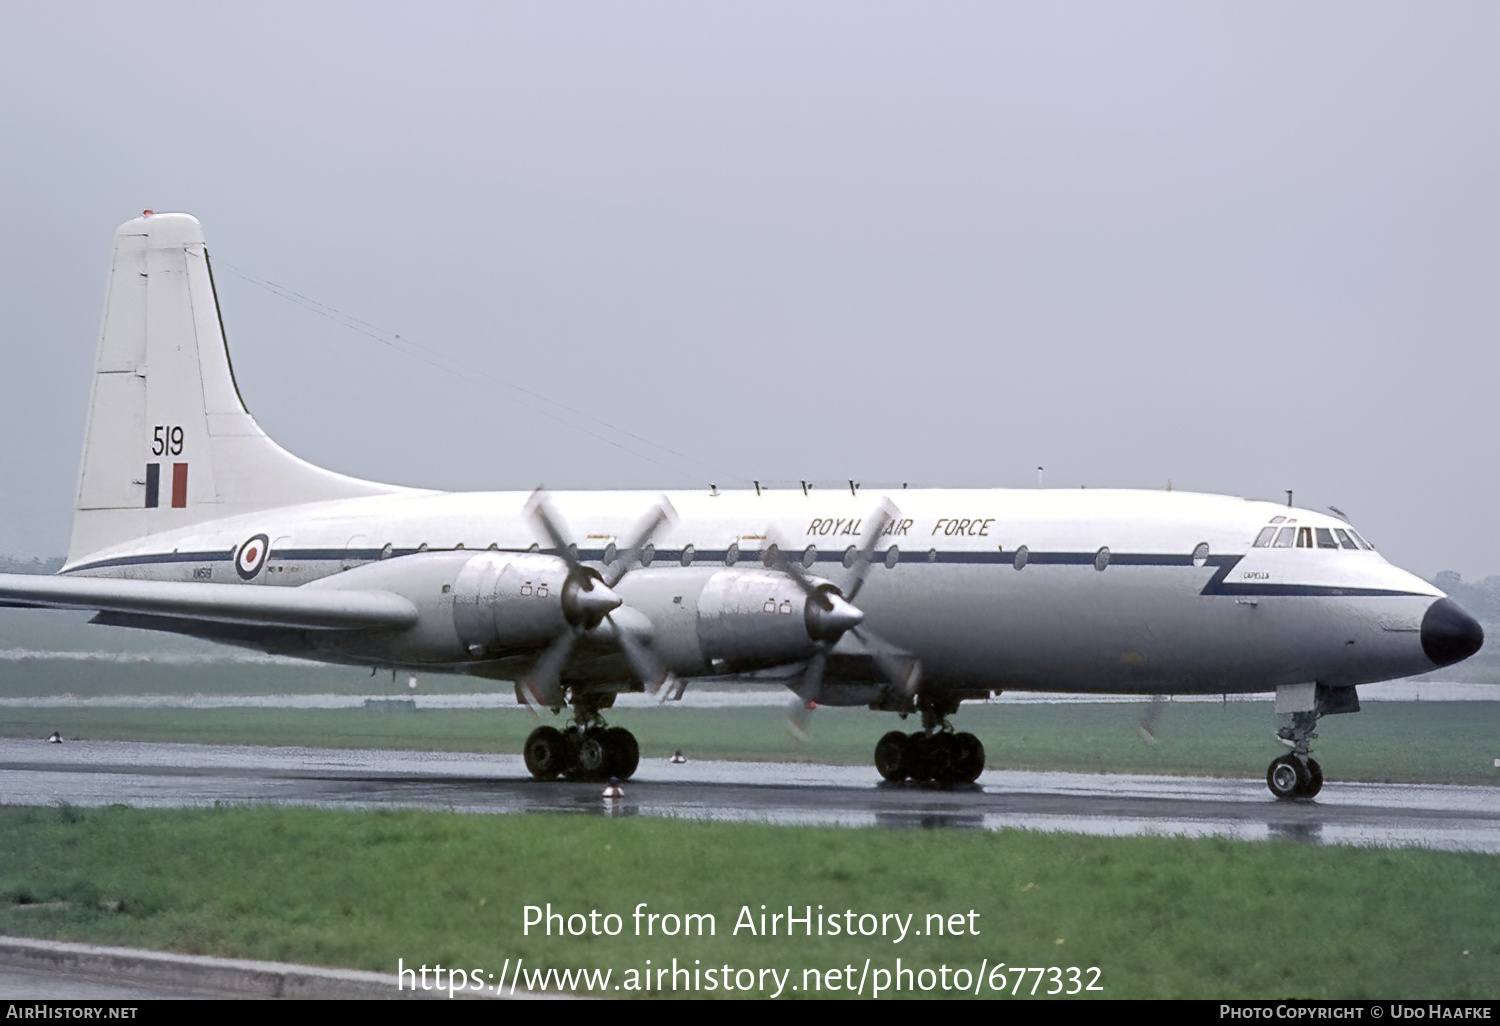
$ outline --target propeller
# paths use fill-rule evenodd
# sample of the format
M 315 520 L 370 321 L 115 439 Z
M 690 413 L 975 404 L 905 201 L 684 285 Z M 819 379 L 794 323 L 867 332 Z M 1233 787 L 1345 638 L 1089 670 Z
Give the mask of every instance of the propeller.
M 1168 699 L 1165 695 L 1158 694 L 1153 696 L 1151 701 L 1138 722 L 1139 729 L 1142 739 L 1147 745 L 1154 746 L 1159 742 L 1158 731 L 1160 720 Z
M 677 515 L 664 495 L 636 526 L 627 545 L 601 573 L 596 567 L 581 563 L 565 522 L 551 505 L 548 495 L 539 488 L 528 501 L 524 513 L 540 529 L 569 570 L 563 589 L 562 607 L 567 626 L 549 645 L 522 679 L 522 697 L 531 699 L 528 704 L 556 709 L 565 704 L 561 676 L 577 639 L 608 622 L 610 637 L 617 643 L 636 679 L 649 690 L 660 691 L 672 676 L 641 638 L 650 631 L 649 620 L 632 609 L 615 617 L 624 601 L 612 589 L 641 559 L 641 555 L 655 533 Z
M 857 638 L 890 684 L 908 699 L 916 691 L 920 675 L 920 663 L 911 655 L 885 641 L 861 625 L 864 615 L 852 602 L 862 588 L 872 562 L 874 551 L 889 524 L 899 516 L 899 511 L 886 498 L 868 520 L 859 546 L 853 556 L 848 580 L 843 591 L 830 584 L 816 582 L 809 577 L 801 564 L 786 557 L 782 546 L 774 546 L 773 566 L 791 577 L 808 597 L 807 612 L 808 629 L 816 644 L 816 650 L 794 690 L 797 698 L 789 711 L 788 728 L 799 739 L 805 740 L 811 715 L 822 695 L 822 682 L 829 652 L 846 632 Z

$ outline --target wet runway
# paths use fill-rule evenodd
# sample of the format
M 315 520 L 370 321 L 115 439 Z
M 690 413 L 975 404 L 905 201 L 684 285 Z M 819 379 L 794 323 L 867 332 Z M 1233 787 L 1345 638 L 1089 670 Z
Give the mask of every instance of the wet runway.
M 756 821 L 845 826 L 1020 828 L 1105 835 L 1156 834 L 1290 840 L 1308 843 L 1427 847 L 1500 853 L 1500 788 L 1484 786 L 1398 785 L 1330 782 L 1314 802 L 1276 802 L 1262 780 L 989 771 L 968 788 L 884 784 L 871 767 L 695 761 L 675 766 L 663 760 L 644 760 L 621 800 L 604 800 L 599 784 L 537 784 L 527 777 L 520 756 L 92 741 L 51 744 L 37 740 L 0 739 L 0 804 L 97 806 L 118 803 L 141 807 L 194 807 L 222 802 L 312 805 L 333 808 L 416 808 L 485 813 L 542 812 Z

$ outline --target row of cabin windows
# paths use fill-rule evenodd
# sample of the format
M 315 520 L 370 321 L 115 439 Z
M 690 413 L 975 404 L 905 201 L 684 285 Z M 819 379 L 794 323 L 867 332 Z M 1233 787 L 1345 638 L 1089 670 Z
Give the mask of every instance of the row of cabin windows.
M 810 570 L 817 561 L 819 553 L 817 547 L 809 544 L 801 553 L 783 557 L 775 544 L 758 553 L 761 563 L 770 570 L 786 559 L 793 560 Z M 871 563 L 882 563 L 888 569 L 894 569 L 903 557 L 897 546 L 892 545 L 882 553 L 872 552 Z M 681 549 L 676 559 L 683 567 L 691 566 L 697 559 L 698 553 L 694 545 L 688 544 Z M 658 554 L 655 546 L 648 543 L 638 554 L 641 567 L 651 567 Z M 1191 555 L 1194 566 L 1200 567 L 1206 564 L 1209 553 L 1208 543 L 1198 543 Z M 1014 568 L 1020 571 L 1029 562 L 1029 548 L 1023 545 L 1013 552 L 1012 561 Z M 741 557 L 738 543 L 730 543 L 723 557 L 724 566 L 735 566 Z M 1094 568 L 1101 571 L 1109 565 L 1111 553 L 1107 546 L 1095 553 Z M 844 568 L 852 568 L 858 556 L 856 546 L 849 546 L 841 556 Z M 610 543 L 603 552 L 603 562 L 612 565 L 619 553 L 614 543 Z M 913 555 L 930 563 L 937 562 L 939 552 L 936 548 Z M 378 556 L 383 560 L 394 555 L 394 546 L 387 542 Z M 1256 545 L 1264 547 L 1268 536 L 1264 530 Z M 578 557 L 578 547 L 576 543 L 568 545 L 574 558 Z M 422 543 L 414 551 L 420 553 L 430 550 L 427 543 Z M 527 551 L 535 553 L 541 551 L 539 543 L 533 543 Z M 498 543 L 490 543 L 488 550 L 498 550 Z M 344 569 L 350 569 L 353 563 L 346 558 Z M 462 542 L 455 544 L 455 550 L 465 550 Z M 1279 538 L 1276 543 L 1278 547 L 1285 547 Z M 1318 529 L 1321 535 L 1327 532 L 1323 529 Z M 1299 541 L 1298 547 L 1306 547 Z
M 1273 520 L 1271 525 L 1262 529 L 1254 543 L 1254 547 L 1321 549 L 1374 550 L 1372 546 L 1352 528 L 1335 528 L 1298 526 L 1295 520 L 1278 517 Z

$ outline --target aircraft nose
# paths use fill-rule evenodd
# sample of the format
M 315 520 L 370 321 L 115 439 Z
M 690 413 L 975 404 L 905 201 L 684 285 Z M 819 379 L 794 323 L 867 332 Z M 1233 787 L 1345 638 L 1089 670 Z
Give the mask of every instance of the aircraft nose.
M 1480 649 L 1484 640 L 1484 632 L 1479 623 L 1450 598 L 1443 598 L 1433 603 L 1425 614 L 1421 626 L 1420 637 L 1423 650 L 1429 659 L 1439 667 L 1451 665 L 1469 657 Z

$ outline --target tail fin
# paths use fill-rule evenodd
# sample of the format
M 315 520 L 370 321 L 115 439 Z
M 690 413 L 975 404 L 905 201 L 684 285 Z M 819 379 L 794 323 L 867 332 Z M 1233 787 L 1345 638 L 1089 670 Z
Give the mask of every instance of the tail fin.
M 188 214 L 148 214 L 117 228 L 87 423 L 69 560 L 145 535 L 245 512 L 322 500 L 402 492 L 407 489 L 358 480 L 315 467 L 280 448 L 258 426 L 243 405 L 232 373 L 200 222 Z

